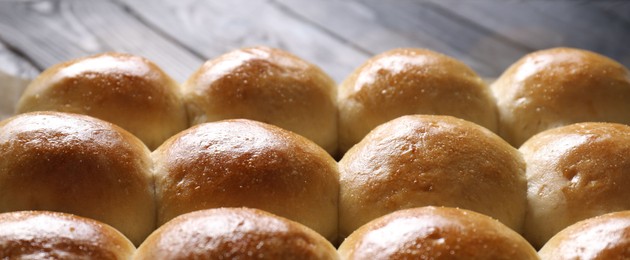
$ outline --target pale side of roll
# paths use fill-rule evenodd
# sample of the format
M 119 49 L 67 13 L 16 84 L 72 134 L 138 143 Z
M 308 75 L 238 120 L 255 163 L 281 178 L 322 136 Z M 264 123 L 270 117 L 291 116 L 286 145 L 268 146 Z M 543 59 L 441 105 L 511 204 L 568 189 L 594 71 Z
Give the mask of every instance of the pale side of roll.
M 184 94 L 190 121 L 192 125 L 228 119 L 246 118 L 272 124 L 297 133 L 313 141 L 331 154 L 336 152 L 337 142 L 336 84 L 326 73 L 316 66 L 294 55 L 279 49 L 260 46 L 235 50 L 208 61 L 189 77 L 183 85 Z
M 555 48 L 539 51 L 528 54 L 509 67 L 491 87 L 497 101 L 500 121 L 499 132 L 502 137 L 517 148 L 529 138 L 539 132 L 552 128 L 580 122 L 610 122 L 630 124 L 630 72 L 621 64 L 611 59 L 589 51 L 570 48 Z
M 139 139 L 116 125 L 89 116 L 56 112 L 33 112 L 15 116 L 0 122 L 0 212 L 6 212 L 24 210 L 46 210 L 70 213 L 104 222 L 118 229 L 137 245 L 155 229 L 156 212 L 152 174 L 152 163 L 149 150 Z
M 64 213 L 41 211 L 19 211 L 0 214 L 0 259 L 111 259 L 122 260 L 131 259 L 135 251 L 134 245 L 122 234 L 112 227 L 101 222 Z
M 339 175 L 336 161 L 324 150 L 311 141 L 294 133 L 272 125 L 245 119 L 235 119 L 197 125 L 169 139 L 153 153 L 156 175 L 155 180 L 158 205 L 158 226 L 179 215 L 196 210 L 223 207 L 248 207 L 261 209 L 303 224 L 313 229 L 332 241 L 336 240 L 337 230 L 339 183 Z
M 489 88 L 477 74 L 465 64 L 451 57 L 425 49 L 403 48 L 388 51 L 369 59 L 344 80 L 339 87 L 338 101 L 339 113 L 339 149 L 342 154 L 359 141 L 371 130 L 381 124 L 400 116 L 414 114 L 427 114 L 448 115 L 474 122 L 496 132 L 498 121 L 495 103 Z
M 486 128 L 464 120 L 448 116 L 420 115 L 411 115 L 397 118 L 374 129 L 359 143 L 347 152 L 339 163 L 340 175 L 340 237 L 346 236 L 359 227 L 373 219 L 400 209 L 424 206 L 440 206 L 459 207 L 479 212 L 495 218 L 516 231 L 520 231 L 526 208 L 526 190 L 525 165 L 518 151 Z
M 331 260 L 338 259 L 337 252 L 330 242 L 314 231 L 296 222 L 260 210 L 245 208 L 217 208 L 197 211 L 181 215 L 166 223 L 149 236 L 143 244 L 139 247 L 134 259 L 138 260 L 167 259 L 322 259 Z
M 523 144 L 520 149 L 527 164 L 528 194 L 528 206 L 524 228 L 524 236 L 536 247 L 540 247 L 555 234 L 571 224 L 581 220 L 613 211 L 630 210 L 630 162 L 630 126 L 613 123 L 578 123 L 545 131 L 536 135 Z
M 144 58 L 128 54 L 118 53 L 105 53 L 101 54 L 72 60 L 55 65 L 42 72 L 26 89 L 19 101 L 16 109 L 17 113 L 22 113 L 36 111 L 57 111 L 90 115 L 116 124 L 140 138 L 150 149 L 154 149 L 171 136 L 188 127 L 188 123 L 184 105 L 181 96 L 180 86 L 154 63 Z
M 539 259 L 534 249 L 526 240 L 513 230 L 498 221 L 487 216 L 471 211 L 461 209 L 444 207 L 423 207 L 396 211 L 371 221 L 352 233 L 341 245 L 338 251 L 343 260 L 366 259 L 484 259 L 492 260 L 501 259 L 509 260 L 532 259 Z

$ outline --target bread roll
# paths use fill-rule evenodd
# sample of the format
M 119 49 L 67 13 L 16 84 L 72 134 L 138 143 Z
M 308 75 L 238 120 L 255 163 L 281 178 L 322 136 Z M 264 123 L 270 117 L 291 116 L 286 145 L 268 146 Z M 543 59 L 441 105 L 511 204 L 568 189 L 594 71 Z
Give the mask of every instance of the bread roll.
M 507 259 L 511 260 L 524 259 L 538 259 L 536 252 L 526 240 L 517 233 L 496 220 L 484 215 L 471 211 L 461 209 L 442 207 L 423 207 L 397 211 L 371 221 L 352 233 L 341 245 L 338 251 L 342 259 L 434 259 Z
M 43 211 L 21 211 L 0 214 L 0 259 L 131 259 L 135 251 L 134 245 L 123 235 L 118 231 L 110 226 L 94 220 L 63 213 Z
M 496 97 L 500 119 L 499 134 L 516 148 L 536 133 L 552 128 L 579 122 L 588 122 L 592 121 L 611 122 L 630 124 L 630 73 L 624 66 L 608 58 L 595 53 L 583 50 L 568 48 L 556 48 L 534 52 L 525 56 L 507 69 L 491 87 Z
M 404 48 L 391 50 L 371 58 L 352 73 L 339 87 L 339 147 L 342 154 L 364 137 L 369 131 L 381 124 L 400 116 L 414 114 L 429 114 L 450 115 L 474 122 L 496 132 L 498 119 L 494 100 L 489 89 L 471 68 L 455 59 L 442 54 L 423 49 Z
M 74 60 L 58 64 L 46 70 L 33 81 L 26 89 L 17 105 L 17 112 L 22 113 L 34 111 L 58 111 L 90 115 L 116 124 L 140 138 L 150 149 L 154 149 L 169 137 L 186 128 L 188 123 L 179 85 L 156 65 L 146 59 L 128 54 L 116 53 L 106 53 Z
M 193 125 L 227 119 L 246 118 L 272 124 L 297 133 L 315 142 L 331 154 L 336 153 L 337 143 L 337 135 L 336 84 L 329 76 L 316 66 L 282 50 L 265 47 L 251 47 L 232 51 L 205 63 L 184 83 L 183 88 L 190 120 Z
M 555 235 L 544 245 L 539 254 L 541 258 L 550 260 L 559 259 L 599 259 L 603 260 L 616 259 L 630 259 L 630 211 L 623 211 L 603 215 L 578 222 L 564 229 Z
M 524 236 L 538 249 L 552 236 L 566 227 L 580 220 L 610 212 L 630 209 L 630 156 L 630 126 L 613 123 L 578 123 L 572 125 L 551 129 L 538 134 L 531 138 L 520 148 L 527 165 L 528 191 L 528 207 L 525 223 Z
M 155 228 L 156 211 L 152 181 L 150 152 L 142 142 L 130 133 L 112 124 L 89 116 L 56 112 L 33 112 L 16 116 L 0 122 L 0 212 L 6 212 L 24 210 L 47 210 L 71 213 L 106 223 L 118 229 L 137 245 Z
M 156 190 L 158 202 L 158 221 L 160 225 L 181 214 L 197 210 L 221 207 L 247 207 L 258 208 L 301 223 L 313 229 L 332 241 L 336 238 L 339 187 L 336 161 L 320 147 L 301 136 L 275 126 L 251 120 L 235 119 L 197 125 L 169 139 L 153 153 L 156 173 Z
M 260 210 L 244 208 L 219 208 L 192 212 L 179 216 L 162 226 L 149 236 L 145 242 L 139 247 L 134 259 L 138 260 L 167 259 L 338 259 L 337 252 L 330 242 L 314 231 L 298 223 Z
M 473 123 L 448 116 L 413 115 L 401 117 L 381 125 L 373 130 L 359 143 L 347 152 L 339 163 L 340 177 L 340 237 L 346 236 L 362 225 L 373 219 L 399 209 L 431 205 L 440 206 L 459 207 L 479 212 L 496 218 L 514 230 L 520 231 L 526 207 L 526 190 L 525 165 L 518 151 L 489 130 Z

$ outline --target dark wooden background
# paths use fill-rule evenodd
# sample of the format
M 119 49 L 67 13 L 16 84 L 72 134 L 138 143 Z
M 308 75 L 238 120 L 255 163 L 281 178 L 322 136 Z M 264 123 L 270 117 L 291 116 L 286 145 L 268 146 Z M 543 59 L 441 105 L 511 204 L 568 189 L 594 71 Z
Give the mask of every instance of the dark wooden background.
M 392 1 L 370 0 L 361 1 L 321 0 L 229 0 L 222 1 L 170 0 L 47 0 L 43 1 L 3 0 L 0 4 L 0 69 L 12 75 L 30 78 L 51 65 L 69 59 L 112 50 L 140 55 L 151 59 L 179 81 L 183 81 L 204 61 L 236 48 L 257 45 L 267 45 L 285 49 L 320 66 L 339 82 L 354 69 L 371 56 L 396 47 L 422 47 L 442 52 L 462 60 L 484 77 L 496 77 L 509 65 L 528 52 L 558 46 L 568 46 L 588 49 L 604 54 L 630 67 L 630 1 L 538 1 L 438 0 L 422 1 L 400 0 Z

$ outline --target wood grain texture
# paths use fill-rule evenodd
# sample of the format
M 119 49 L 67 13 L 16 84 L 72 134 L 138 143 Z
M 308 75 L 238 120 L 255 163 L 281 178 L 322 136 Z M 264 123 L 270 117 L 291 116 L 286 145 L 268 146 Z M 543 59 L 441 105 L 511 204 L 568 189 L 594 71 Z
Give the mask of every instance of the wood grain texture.
M 610 18 L 622 20 L 626 23 L 630 23 L 630 1 L 620 0 L 615 1 L 601 1 L 596 3 L 595 5 L 597 8 L 602 10 L 613 17 Z
M 491 4 L 485 1 L 430 0 L 433 4 L 449 10 L 455 14 L 477 24 L 489 31 L 494 32 L 494 37 L 501 38 L 523 45 L 532 50 L 536 50 L 562 46 L 579 48 L 591 50 L 609 56 L 630 67 L 630 48 L 628 44 L 630 40 L 630 24 L 624 20 L 630 18 L 630 1 L 623 2 L 619 1 L 523 1 L 495 2 Z M 521 57 L 519 56 L 510 57 L 514 61 Z M 611 11 L 616 15 L 610 15 Z
M 30 1 L 8 0 L 0 2 L 0 60 L 9 72 L 31 77 L 34 70 L 40 70 L 62 61 L 87 55 L 112 50 L 140 55 L 153 60 L 179 81 L 184 81 L 202 62 L 234 49 L 254 45 L 266 45 L 284 49 L 318 65 L 339 82 L 371 56 L 398 47 L 418 47 L 432 49 L 462 60 L 484 77 L 495 77 L 516 60 L 530 51 L 563 45 L 587 49 L 601 53 L 630 66 L 630 1 L 521 1 L 399 0 L 395 1 L 363 0 L 340 1 L 336 0 L 245 0 L 221 1 L 181 0 L 177 1 L 157 0 L 149 2 L 142 0 L 50 0 Z
M 512 57 L 520 55 L 530 50 L 499 38 L 492 37 L 493 32 L 479 29 L 466 21 L 453 17 L 449 11 L 426 1 L 380 1 L 376 0 L 356 1 L 322 1 L 278 0 L 283 4 L 295 10 L 321 26 L 329 29 L 340 36 L 373 53 L 379 53 L 398 47 L 413 47 L 426 48 L 441 52 L 459 59 L 466 63 L 483 76 L 494 76 L 499 74 Z
M 26 79 L 30 78 L 34 78 L 38 74 L 41 69 L 32 64 L 31 62 L 23 57 L 15 50 L 11 49 L 0 41 L 0 71 L 13 76 Z M 0 89 L 2 89 L 2 82 L 0 82 Z
M 189 49 L 210 59 L 236 48 L 259 45 L 265 45 L 283 49 L 295 54 L 306 60 L 316 64 L 338 81 L 342 79 L 370 55 L 338 39 L 317 27 L 298 17 L 292 12 L 277 5 L 273 2 L 265 0 L 197 1 L 173 1 L 161 0 L 148 6 L 144 0 L 120 0 L 142 19 L 158 28 Z
M 145 57 L 157 63 L 176 79 L 182 80 L 190 74 L 192 70 L 199 66 L 203 60 L 175 43 L 159 34 L 127 13 L 123 7 L 110 1 L 83 0 L 79 1 L 59 1 L 49 0 L 45 1 L 27 2 L 19 1 L 0 2 L 0 36 L 4 42 L 20 50 L 34 61 L 38 67 L 45 68 L 62 61 L 97 53 L 114 50 L 121 52 L 127 52 Z

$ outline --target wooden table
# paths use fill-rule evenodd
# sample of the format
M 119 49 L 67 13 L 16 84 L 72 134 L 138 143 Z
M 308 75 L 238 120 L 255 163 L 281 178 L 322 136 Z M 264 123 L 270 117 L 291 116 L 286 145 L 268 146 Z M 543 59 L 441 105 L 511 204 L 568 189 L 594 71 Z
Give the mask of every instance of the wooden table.
M 341 81 L 355 68 L 371 56 L 396 47 L 422 47 L 442 52 L 462 60 L 484 77 L 496 77 L 508 66 L 523 55 L 532 51 L 557 46 L 570 46 L 592 50 L 604 54 L 630 66 L 630 1 L 485 1 L 441 0 L 419 1 L 404 0 L 392 1 L 371 0 L 359 1 L 319 0 L 236 0 L 216 1 L 176 0 L 146 0 L 52 0 L 38 1 L 7 0 L 0 2 L 0 69 L 13 75 L 31 78 L 47 67 L 65 60 L 111 50 L 136 54 L 153 60 L 179 81 L 183 81 L 206 60 L 236 48 L 255 45 L 266 45 L 285 49 L 320 66 L 336 80 Z

